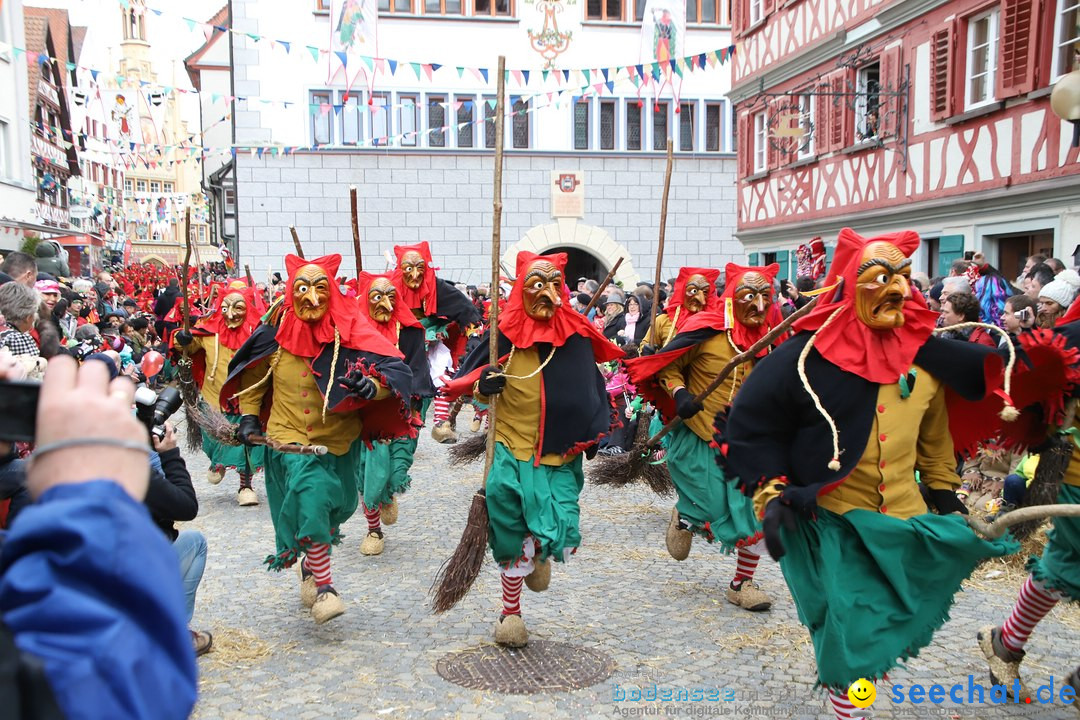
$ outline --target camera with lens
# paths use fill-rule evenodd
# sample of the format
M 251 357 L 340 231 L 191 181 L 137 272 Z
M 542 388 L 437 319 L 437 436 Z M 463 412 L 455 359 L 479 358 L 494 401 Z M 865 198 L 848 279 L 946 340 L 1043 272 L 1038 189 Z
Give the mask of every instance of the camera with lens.
M 168 387 L 158 393 L 145 386 L 141 386 L 136 390 L 135 397 L 136 416 L 147 428 L 151 435 L 161 441 L 165 435 L 164 423 L 182 406 L 182 399 L 178 390 L 172 387 Z

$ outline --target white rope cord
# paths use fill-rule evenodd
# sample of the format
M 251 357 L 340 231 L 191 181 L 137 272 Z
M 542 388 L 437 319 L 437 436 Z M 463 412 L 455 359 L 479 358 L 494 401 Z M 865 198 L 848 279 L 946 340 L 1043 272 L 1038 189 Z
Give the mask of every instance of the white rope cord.
M 800 354 L 797 365 L 798 374 L 804 388 L 811 397 L 818 411 L 826 421 L 829 426 L 832 437 L 833 449 L 833 457 L 828 464 L 828 468 L 833 471 L 838 471 L 841 467 L 839 459 L 841 452 L 839 445 L 839 437 L 836 423 L 823 406 L 819 397 L 812 388 L 806 375 L 805 366 L 808 355 L 813 346 L 817 333 L 825 329 L 847 306 L 843 305 L 833 312 L 816 332 L 812 335 Z
M 727 402 L 727 406 L 730 407 L 733 402 L 733 398 L 739 382 L 739 375 L 738 375 L 740 366 L 736 365 L 733 371 L 732 383 Z M 726 332 L 727 339 L 729 343 L 735 351 L 736 355 L 741 355 L 744 351 L 733 341 L 731 329 Z
M 252 392 L 266 383 L 271 377 L 280 359 L 281 350 L 279 348 L 272 356 L 269 368 L 263 378 L 251 386 L 234 394 L 231 399 L 237 399 Z
M 335 380 L 334 377 L 339 356 L 340 344 L 340 336 L 338 331 L 335 327 L 334 336 L 334 346 L 327 389 L 324 398 L 322 409 L 322 421 L 325 425 L 326 419 L 326 414 L 328 407 L 329 397 L 331 393 L 332 384 Z
M 681 313 L 682 305 L 679 305 L 676 309 L 675 313 L 671 320 L 668 332 L 663 344 L 661 347 L 666 346 L 672 339 L 675 333 L 678 319 Z
M 939 334 L 947 331 L 960 330 L 971 328 L 980 328 L 997 333 L 1006 339 L 1006 345 L 1008 349 L 1008 360 L 1005 370 L 1003 386 L 1004 393 L 1008 396 L 1005 407 L 1000 411 L 999 415 L 1002 419 L 1010 422 L 1016 420 L 1019 416 L 1019 411 L 1012 405 L 1011 396 L 1011 382 L 1016 360 L 1016 353 L 1015 348 L 1007 332 L 1001 328 L 991 324 L 976 322 L 965 322 L 949 326 L 934 329 L 932 333 Z
M 551 351 L 547 357 L 534 371 L 527 375 L 523 376 L 514 376 L 507 373 L 514 357 L 516 347 L 512 346 L 505 366 L 502 372 L 494 373 L 491 376 L 504 377 L 509 380 L 525 380 L 530 379 L 540 373 L 549 363 L 552 359 L 557 348 L 553 345 Z

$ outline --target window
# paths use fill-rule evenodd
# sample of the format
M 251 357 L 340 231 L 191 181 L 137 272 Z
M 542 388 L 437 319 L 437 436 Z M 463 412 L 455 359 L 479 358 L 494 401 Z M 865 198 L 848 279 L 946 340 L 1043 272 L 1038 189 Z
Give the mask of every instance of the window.
M 174 184 L 171 182 L 163 182 L 163 192 L 170 193 L 174 192 Z
M 800 145 L 796 157 L 800 160 L 812 157 L 815 153 L 814 131 L 815 103 L 815 97 L 809 94 L 799 96 L 799 126 L 804 134 L 798 141 Z
M 236 192 L 234 187 L 225 187 L 223 190 L 223 196 L 224 214 L 228 216 L 236 215 Z
M 482 16 L 486 15 L 493 16 L 508 16 L 512 15 L 511 0 L 474 0 L 473 13 L 476 16 Z
M 586 20 L 611 21 L 623 21 L 623 15 L 622 0 L 586 0 Z M 638 0 L 642 6 L 642 14 L 644 10 L 644 0 Z
M 137 192 L 141 193 L 145 193 L 147 190 L 147 181 L 139 178 L 136 182 L 136 188 Z
M 517 149 L 526 149 L 530 147 L 531 134 L 530 131 L 530 114 L 527 101 L 520 99 L 512 99 L 512 109 L 513 115 L 511 125 L 513 147 Z
M 371 118 L 371 141 L 373 145 L 384 146 L 389 144 L 390 128 L 389 101 L 389 95 L 385 93 L 372 93 L 369 107 Z
M 968 22 L 967 45 L 967 59 L 965 73 L 965 108 L 968 109 L 984 105 L 994 100 L 995 73 L 997 60 L 997 9 L 971 18 Z
M 600 128 L 600 150 L 614 150 L 616 145 L 616 101 L 612 100 L 602 100 L 599 104 Z
M 491 96 L 483 96 L 482 101 L 484 121 L 484 125 L 485 147 L 490 149 L 495 147 L 496 143 L 496 119 L 497 110 L 495 97 Z
M 398 13 L 412 13 L 411 0 L 379 0 L 378 5 L 379 12 Z
M 573 128 L 574 150 L 588 150 L 590 146 L 589 137 L 590 124 L 589 121 L 589 101 L 583 98 L 574 104 L 573 109 Z
M 329 12 L 330 6 L 330 0 L 315 0 L 315 12 Z
M 149 186 L 150 192 L 153 194 L 161 194 L 161 184 L 159 181 L 151 180 Z
M 456 115 L 457 119 L 457 147 L 462 148 L 472 148 L 474 145 L 474 102 L 472 98 L 468 96 L 455 96 L 455 103 L 457 107 Z
M 360 143 L 363 136 L 362 131 L 362 113 L 360 107 L 361 96 L 357 93 L 350 93 L 346 100 L 344 92 L 340 97 L 341 101 L 341 145 L 356 145 Z
M 720 0 L 686 0 L 686 19 L 688 23 L 719 23 L 720 19 L 719 6 Z
M 644 13 L 646 2 L 646 0 L 634 0 L 635 12 L 634 16 L 637 22 L 642 22 L 644 18 Z
M 331 118 L 332 109 L 331 104 L 332 98 L 329 91 L 311 92 L 309 105 L 312 121 L 312 143 L 320 145 L 329 144 L 333 141 Z
M 666 145 L 669 134 L 669 117 L 670 105 L 667 101 L 666 102 L 654 103 L 652 119 L 653 135 L 653 150 L 666 151 Z
M 638 101 L 629 100 L 624 104 L 626 119 L 626 150 L 643 150 L 642 137 L 642 125 L 643 107 L 639 106 Z
M 695 132 L 694 117 L 695 103 L 680 103 L 679 124 L 679 149 L 682 151 L 693 151 L 695 146 Z
M 133 192 L 133 187 L 131 179 L 124 179 L 124 189 L 125 193 L 130 194 Z
M 856 116 L 856 140 L 867 140 L 878 136 L 880 100 L 880 63 L 874 63 L 861 69 L 857 73 L 857 91 L 855 112 Z
M 709 152 L 721 152 L 725 149 L 723 140 L 725 133 L 724 128 L 725 124 L 724 103 L 705 103 L 705 150 Z
M 446 102 L 447 96 L 427 95 L 427 113 L 428 147 L 445 147 L 446 143 Z
M 8 127 L 8 123 L 0 119 L 0 178 L 8 178 L 11 176 L 10 159 L 10 153 L 7 145 L 9 136 Z
M 749 0 L 749 8 L 748 12 L 749 26 L 753 26 L 762 20 L 762 4 L 763 0 Z
M 418 133 L 419 119 L 418 98 L 414 95 L 398 95 L 398 122 L 397 133 L 401 135 L 400 144 L 404 146 L 415 147 L 418 143 Z
M 434 15 L 462 15 L 462 0 L 425 0 L 424 9 L 425 14 Z
M 1053 75 L 1055 79 L 1078 68 L 1077 52 L 1080 47 L 1080 0 L 1060 0 L 1056 21 L 1054 40 L 1054 58 Z
M 753 172 L 757 173 L 766 171 L 767 154 L 768 130 L 765 113 L 761 112 L 753 115 L 753 136 L 752 140 L 753 162 Z

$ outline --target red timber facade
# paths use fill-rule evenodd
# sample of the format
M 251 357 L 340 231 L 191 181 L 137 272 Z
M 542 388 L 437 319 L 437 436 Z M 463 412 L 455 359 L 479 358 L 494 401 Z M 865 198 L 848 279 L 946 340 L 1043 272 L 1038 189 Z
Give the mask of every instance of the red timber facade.
M 1070 125 L 1051 114 L 1049 92 L 1056 78 L 1075 69 L 1080 39 L 1080 1 L 1071 0 L 732 0 L 735 53 L 731 99 L 736 104 L 738 148 L 738 236 L 754 261 L 779 261 L 795 276 L 793 249 L 818 235 L 831 243 L 840 227 L 849 226 L 866 235 L 912 228 L 924 237 L 914 267 L 934 276 L 965 251 L 981 250 L 1008 277 L 1015 277 L 1026 256 L 1040 251 L 1063 259 L 1068 266 L 1080 240 L 1080 167 Z

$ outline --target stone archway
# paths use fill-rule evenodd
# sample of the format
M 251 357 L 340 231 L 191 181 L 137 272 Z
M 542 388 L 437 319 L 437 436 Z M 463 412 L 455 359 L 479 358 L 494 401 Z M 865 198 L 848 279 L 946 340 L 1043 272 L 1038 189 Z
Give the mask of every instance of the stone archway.
M 523 250 L 540 254 L 551 249 L 567 247 L 580 249 L 596 258 L 608 272 L 620 257 L 624 258 L 614 279 L 626 290 L 631 292 L 640 279 L 639 273 L 634 269 L 631 254 L 625 247 L 617 243 L 605 229 L 579 222 L 576 218 L 560 218 L 556 222 L 536 226 L 527 231 L 520 241 L 510 246 L 504 253 L 502 259 L 505 268 L 511 269 L 515 267 L 517 254 Z

